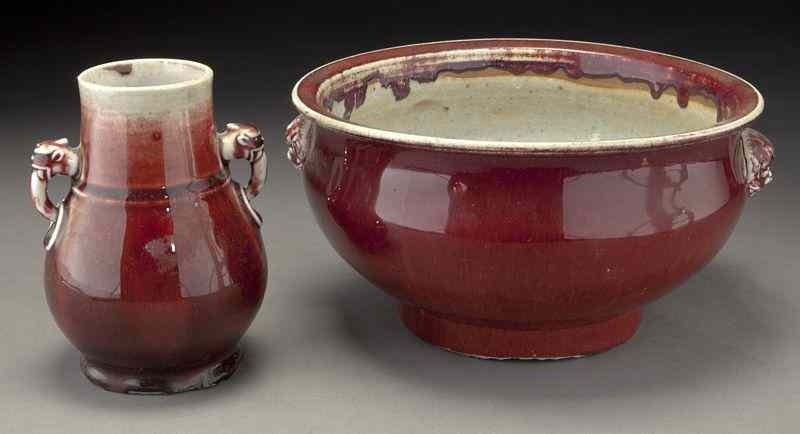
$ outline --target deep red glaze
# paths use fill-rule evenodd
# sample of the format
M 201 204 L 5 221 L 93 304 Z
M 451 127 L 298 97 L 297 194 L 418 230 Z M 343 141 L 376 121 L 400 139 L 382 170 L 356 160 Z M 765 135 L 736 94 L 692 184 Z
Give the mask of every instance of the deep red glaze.
M 221 162 L 209 103 L 157 121 L 83 107 L 81 138 L 82 170 L 64 204 L 64 220 L 55 243 L 46 256 L 45 284 L 48 302 L 60 328 L 91 365 L 151 374 L 192 369 L 224 359 L 233 353 L 260 306 L 266 286 L 267 268 L 259 227 L 243 203 L 240 191 Z
M 723 245 L 739 217 L 745 198 L 744 188 L 734 177 L 731 158 L 733 136 L 669 150 L 577 157 L 511 156 L 449 152 L 444 159 L 441 152 L 402 147 L 320 129 L 304 164 L 307 195 L 323 231 L 340 254 L 369 280 L 404 302 L 464 322 L 502 328 L 562 328 L 602 321 L 631 311 L 669 291 L 707 263 Z
M 427 341 L 460 352 L 484 357 L 551 358 L 591 354 L 625 342 L 638 328 L 642 305 L 667 293 L 709 262 L 725 243 L 741 213 L 747 192 L 737 151 L 742 126 L 709 135 L 668 140 L 633 148 L 527 150 L 523 147 L 468 148 L 440 147 L 406 138 L 397 142 L 357 135 L 301 117 L 289 126 L 290 157 L 303 171 L 307 195 L 319 224 L 335 249 L 360 273 L 403 303 L 402 316 L 408 328 Z M 392 89 L 397 100 L 405 99 L 408 81 L 434 81 L 440 72 L 477 71 L 491 66 L 516 74 L 526 72 L 549 74 L 561 69 L 572 79 L 617 77 L 623 82 L 647 82 L 655 99 L 670 86 L 677 92 L 677 111 L 697 93 L 714 99 L 720 122 L 741 119 L 756 109 L 760 101 L 756 92 L 739 78 L 701 64 L 652 52 L 586 43 L 528 40 L 486 40 L 448 42 L 395 48 L 355 56 L 322 67 L 301 80 L 295 91 L 303 106 L 323 117 L 336 117 L 327 110 L 334 100 L 346 103 L 344 119 L 362 103 L 370 80 Z M 534 61 L 451 62 L 447 50 L 534 46 L 545 55 Z M 389 77 L 380 72 L 343 80 L 323 89 L 324 81 L 351 68 L 401 56 L 412 56 Z M 413 55 L 442 52 L 439 62 L 419 61 Z
M 506 328 L 483 324 L 477 324 L 455 319 L 408 304 L 401 305 L 401 317 L 406 326 L 421 338 L 435 345 L 464 354 L 498 359 L 517 358 L 539 358 L 554 359 L 588 355 L 607 350 L 627 341 L 637 330 L 642 317 L 642 311 L 637 309 L 604 321 L 577 325 L 528 328 Z

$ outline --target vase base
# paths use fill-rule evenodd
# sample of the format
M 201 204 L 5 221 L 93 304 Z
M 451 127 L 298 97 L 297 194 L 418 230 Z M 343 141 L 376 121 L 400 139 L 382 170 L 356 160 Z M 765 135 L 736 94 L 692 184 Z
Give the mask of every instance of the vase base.
M 425 309 L 404 304 L 401 308 L 401 317 L 406 326 L 418 337 L 432 344 L 453 352 L 473 357 L 488 359 L 526 359 L 547 360 L 580 357 L 606 351 L 625 342 L 634 335 L 641 321 L 642 311 L 638 309 L 602 322 L 577 326 L 573 325 L 560 326 L 556 324 L 543 328 L 531 329 L 503 328 L 471 324 L 443 317 Z
M 85 358 L 81 358 L 81 369 L 91 383 L 106 390 L 119 393 L 146 395 L 159 395 L 180 393 L 212 387 L 229 378 L 237 370 L 241 357 L 241 351 L 237 350 L 223 358 L 206 365 L 179 370 L 169 371 L 154 371 L 138 369 L 116 367 L 94 362 Z

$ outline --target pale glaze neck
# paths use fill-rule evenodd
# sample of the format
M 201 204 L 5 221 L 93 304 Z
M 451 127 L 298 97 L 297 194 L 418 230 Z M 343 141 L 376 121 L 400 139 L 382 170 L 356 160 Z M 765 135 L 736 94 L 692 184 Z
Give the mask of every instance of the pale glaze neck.
M 103 189 L 122 190 L 154 190 L 187 187 L 218 178 L 223 172 L 218 149 L 213 117 L 212 90 L 212 72 L 207 66 L 192 62 L 166 59 L 141 59 L 100 65 L 83 72 L 78 77 L 81 101 L 81 147 L 84 161 L 80 184 Z

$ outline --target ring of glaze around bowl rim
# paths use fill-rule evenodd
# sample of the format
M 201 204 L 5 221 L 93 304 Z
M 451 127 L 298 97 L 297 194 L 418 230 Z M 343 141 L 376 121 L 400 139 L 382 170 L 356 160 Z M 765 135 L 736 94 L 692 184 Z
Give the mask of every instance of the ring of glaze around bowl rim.
M 297 82 L 292 91 L 292 100 L 299 112 L 310 118 L 319 126 L 354 135 L 411 147 L 457 152 L 514 154 L 587 154 L 629 152 L 676 146 L 702 141 L 728 134 L 750 123 L 760 115 L 764 106 L 763 97 L 754 86 L 740 77 L 718 68 L 688 59 L 663 53 L 616 45 L 576 41 L 545 39 L 473 39 L 408 45 L 366 52 L 331 62 L 308 73 Z M 492 53 L 505 53 L 509 55 L 527 52 L 538 52 L 543 50 L 628 57 L 638 56 L 646 61 L 660 60 L 665 67 L 688 67 L 721 77 L 731 81 L 756 102 L 748 110 L 713 126 L 692 131 L 648 137 L 567 141 L 513 141 L 460 139 L 412 134 L 385 130 L 366 126 L 338 118 L 327 111 L 319 101 L 319 94 L 326 83 L 346 72 L 374 68 L 384 62 L 397 62 L 425 55 L 452 55 L 454 59 L 461 59 L 470 54 L 479 53 L 478 59 L 485 59 Z

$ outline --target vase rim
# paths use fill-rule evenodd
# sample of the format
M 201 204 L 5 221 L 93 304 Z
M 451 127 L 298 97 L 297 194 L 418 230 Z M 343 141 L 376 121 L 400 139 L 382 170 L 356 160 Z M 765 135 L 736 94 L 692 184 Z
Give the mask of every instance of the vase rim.
M 82 107 L 90 109 L 96 109 L 133 115 L 151 116 L 182 109 L 211 105 L 213 72 L 209 66 L 189 60 L 160 58 L 141 58 L 115 61 L 94 66 L 83 71 L 77 77 Z
M 191 87 L 213 79 L 213 70 L 208 66 L 198 62 L 182 59 L 160 58 L 139 58 L 133 59 L 119 60 L 101 64 L 86 69 L 77 76 L 78 83 L 84 87 L 98 91 L 131 92 L 141 92 L 170 90 Z M 137 84 L 125 83 L 120 79 L 117 84 L 109 84 L 108 74 L 103 73 L 107 71 L 115 73 L 118 78 L 130 77 L 137 68 L 151 69 L 148 73 L 156 80 L 161 80 L 166 82 L 147 84 Z M 183 68 L 182 72 L 176 70 L 172 72 L 173 80 L 168 80 L 163 77 L 165 70 L 171 67 L 178 67 Z M 185 78 L 175 79 L 178 75 L 184 75 Z

